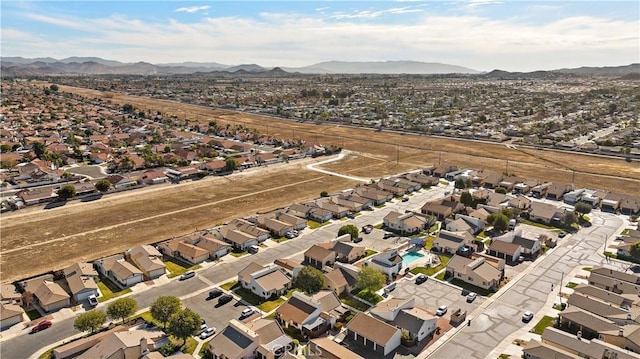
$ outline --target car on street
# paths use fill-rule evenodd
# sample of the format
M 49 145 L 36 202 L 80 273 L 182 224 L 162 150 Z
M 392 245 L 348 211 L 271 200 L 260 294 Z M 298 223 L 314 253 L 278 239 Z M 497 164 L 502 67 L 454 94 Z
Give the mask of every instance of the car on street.
M 405 202 L 409 201 L 409 198 L 407 197 L 403 197 L 402 200 L 402 202 Z
M 48 328 L 51 327 L 53 323 L 51 321 L 47 320 L 40 322 L 31 329 L 31 333 L 34 333 L 39 332 Z
M 366 234 L 370 234 L 373 229 L 373 226 L 370 224 L 366 224 L 368 225 L 363 226 L 361 231 Z
M 386 232 L 383 236 L 383 239 L 387 239 L 393 237 L 395 237 L 395 234 L 387 232 L 387 234 Z
M 241 318 L 246 318 L 254 314 L 256 309 L 249 307 L 242 310 L 241 314 Z
M 445 305 L 440 305 L 436 311 L 435 315 L 436 314 L 438 316 L 442 316 L 448 311 L 448 307 Z
M 216 328 L 214 327 L 208 327 L 200 333 L 199 338 L 201 339 L 205 339 L 215 334 L 216 332 Z
M 533 317 L 533 313 L 529 311 L 525 311 L 522 316 L 522 321 L 526 323 L 528 323 Z
M 363 239 L 363 237 L 355 237 L 357 238 L 353 238 L 352 240 L 354 243 L 358 243 L 362 241 Z
M 469 292 L 466 297 L 466 301 L 469 303 L 473 302 L 477 297 L 477 293 L 473 292 Z
M 221 289 L 217 288 L 213 288 L 215 289 L 210 290 L 208 296 L 209 299 L 216 298 L 220 296 L 225 293 Z
M 223 305 L 227 303 L 232 301 L 233 300 L 233 296 L 229 294 L 225 294 L 221 296 L 220 296 L 218 300 L 218 305 Z
M 179 280 L 185 280 L 194 277 L 196 273 L 194 273 L 196 272 L 191 270 L 186 272 L 180 276 Z
M 355 214 L 351 212 L 348 212 L 346 215 L 347 218 L 351 219 L 355 219 Z
M 88 301 L 89 303 L 92 307 L 96 307 L 98 304 L 99 303 L 97 297 L 95 295 L 91 295 L 88 297 Z
M 563 238 L 568 234 L 564 231 L 563 231 L 559 233 L 558 236 L 559 238 Z
M 418 285 L 423 283 L 426 282 L 428 277 L 424 274 L 420 273 L 416 278 L 415 283 L 416 284 Z

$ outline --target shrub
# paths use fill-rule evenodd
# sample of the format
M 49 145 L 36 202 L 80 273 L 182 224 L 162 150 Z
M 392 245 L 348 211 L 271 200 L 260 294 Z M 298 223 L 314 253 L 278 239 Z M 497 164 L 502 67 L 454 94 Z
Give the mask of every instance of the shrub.
M 342 329 L 343 325 L 343 323 L 341 322 L 336 322 L 334 326 L 334 330 L 339 331 Z

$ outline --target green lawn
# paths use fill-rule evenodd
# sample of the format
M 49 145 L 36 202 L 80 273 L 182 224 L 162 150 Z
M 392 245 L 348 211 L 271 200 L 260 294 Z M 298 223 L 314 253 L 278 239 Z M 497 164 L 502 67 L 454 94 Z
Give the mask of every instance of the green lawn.
M 384 204 L 376 205 L 374 207 L 379 209 L 380 208 L 384 208 L 386 205 L 383 203 Z
M 39 310 L 34 309 L 26 312 L 27 315 L 30 320 L 34 320 L 42 317 L 42 315 L 37 311 Z
M 440 225 L 439 222 L 436 222 L 435 224 L 430 227 L 428 231 L 431 232 L 435 232 L 439 230 L 440 229 Z
M 166 266 L 169 273 L 166 277 L 171 278 L 181 275 L 190 270 L 196 270 L 202 267 L 199 265 L 189 266 L 188 264 L 179 262 L 173 258 L 163 262 Z
M 378 302 L 382 301 L 383 298 L 379 295 L 374 292 L 370 292 L 370 291 L 365 289 L 365 290 L 360 291 L 356 296 L 373 304 L 377 304 Z
M 307 226 L 311 229 L 316 229 L 322 226 L 329 224 L 329 222 L 320 223 L 312 220 L 308 220 L 307 222 Z
M 192 337 L 188 337 L 184 346 L 179 349 L 184 353 L 193 354 L 198 344 L 198 342 Z M 182 340 L 171 336 L 169 338 L 172 343 L 177 347 L 178 347 L 178 345 L 182 344 Z
M 592 267 L 583 267 L 582 269 L 586 271 L 589 271 L 589 273 L 592 269 Z
M 578 283 L 570 282 L 565 286 L 569 288 L 574 288 L 578 286 L 579 285 Z
M 621 233 L 621 235 L 628 236 L 630 233 L 630 229 L 626 228 L 628 229 L 624 229 Z
M 207 341 L 208 342 L 204 342 L 199 353 L 199 356 L 202 358 L 206 358 L 209 354 L 209 342 Z
M 271 240 L 277 243 L 281 243 L 289 239 L 285 237 L 272 237 Z
M 360 311 L 364 311 L 369 310 L 370 306 L 350 296 L 344 296 L 340 298 L 342 302 L 343 303 L 347 305 Z
M 452 284 L 460 287 L 469 291 L 478 293 L 478 294 L 483 296 L 487 296 L 494 293 L 493 291 L 472 285 L 463 281 L 459 279 L 453 279 L 449 282 Z
M 559 228 L 547 225 L 532 221 L 524 219 L 523 220 L 522 218 L 518 220 L 522 222 L 522 223 L 534 226 L 541 228 L 553 230 L 553 229 L 557 229 Z
M 275 309 L 286 301 L 282 298 L 280 297 L 275 300 L 271 301 L 267 301 L 259 305 L 258 306 L 259 309 L 265 312 L 269 312 Z
M 435 237 L 431 236 L 429 236 L 425 238 L 425 244 L 424 248 L 427 250 L 431 250 L 433 241 L 434 241 Z
M 220 286 L 223 290 L 227 290 L 227 291 L 237 288 L 235 287 L 239 287 L 239 282 L 234 280 L 223 284 Z
M 233 250 L 235 251 L 230 252 L 231 255 L 235 257 L 240 257 L 245 255 L 248 254 L 248 251 L 237 251 Z
M 53 354 L 54 347 L 42 353 L 38 358 L 39 359 L 54 359 L 55 357 Z
M 157 326 L 161 328 L 162 328 L 163 325 L 164 324 L 154 319 L 151 314 L 149 310 L 138 315 L 131 318 L 130 320 L 134 320 L 138 318 L 142 318 L 143 319 L 147 322 L 151 322 L 155 324 Z
M 451 257 L 444 255 L 440 254 L 439 257 L 441 262 L 439 266 L 433 267 L 425 268 L 427 267 L 417 267 L 410 270 L 411 274 L 420 274 L 420 273 L 424 274 L 428 276 L 431 276 L 435 274 L 441 270 L 445 268 Z
M 556 318 L 549 316 L 544 316 L 535 326 L 531 331 L 533 333 L 541 335 L 545 329 L 546 327 L 553 326 L 554 322 L 555 324 Z
M 370 249 L 365 249 L 365 257 L 369 257 L 370 256 L 378 253 L 377 251 Z
M 447 272 L 443 271 L 434 277 L 439 280 L 444 280 L 446 275 L 446 273 Z
M 115 297 L 116 297 L 132 292 L 131 288 L 126 288 L 122 290 L 118 287 L 110 280 L 107 278 L 103 278 L 97 282 L 99 288 L 102 295 L 98 298 L 99 302 L 103 302 Z
M 378 223 L 380 224 L 376 224 L 375 226 L 372 226 L 376 229 L 382 229 L 384 224 L 382 223 Z

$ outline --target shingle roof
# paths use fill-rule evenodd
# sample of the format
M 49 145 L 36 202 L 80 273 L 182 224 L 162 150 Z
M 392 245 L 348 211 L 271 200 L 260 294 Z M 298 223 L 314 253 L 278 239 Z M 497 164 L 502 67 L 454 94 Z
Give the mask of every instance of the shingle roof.
M 400 331 L 399 329 L 382 321 L 377 319 L 362 312 L 359 312 L 346 326 L 348 329 L 380 345 L 386 345 L 396 333 Z

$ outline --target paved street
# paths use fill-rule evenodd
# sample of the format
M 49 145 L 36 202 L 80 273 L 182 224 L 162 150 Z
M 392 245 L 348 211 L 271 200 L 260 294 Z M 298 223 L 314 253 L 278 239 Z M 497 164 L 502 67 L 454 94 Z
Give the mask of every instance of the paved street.
M 511 286 L 489 299 L 474 312 L 470 314 L 472 325 L 462 327 L 452 336 L 445 338 L 445 342 L 439 342 L 421 354 L 419 358 L 496 358 L 500 353 L 493 352 L 505 338 L 524 327 L 528 331 L 540 318 L 540 313 L 551 291 L 552 282 L 557 288 L 566 285 L 568 274 L 575 269 L 605 264 L 601 249 L 607 237 L 611 237 L 623 223 L 622 219 L 616 215 L 594 211 L 590 215 L 594 223 L 594 227 L 584 228 L 577 233 L 560 241 L 558 247 L 537 260 L 519 276 Z M 521 314 L 527 310 L 536 313 L 533 320 L 526 325 L 521 320 Z M 619 269 L 624 265 L 614 262 L 613 266 Z M 560 283 L 563 277 L 565 282 Z
M 170 295 L 180 297 L 184 303 L 196 303 L 200 297 L 205 296 L 211 286 L 237 278 L 237 275 L 251 260 L 263 265 L 271 263 L 276 259 L 290 257 L 305 251 L 313 244 L 330 240 L 335 238 L 340 227 L 346 224 L 353 223 L 359 228 L 367 224 L 381 223 L 383 218 L 392 210 L 396 210 L 400 212 L 419 209 L 426 201 L 442 197 L 445 191 L 452 189 L 439 186 L 428 190 L 422 190 L 410 197 L 409 201 L 403 202 L 395 199 L 384 207 L 373 211 L 364 211 L 353 220 L 343 221 L 338 220 L 314 230 L 306 229 L 300 237 L 277 244 L 270 248 L 265 248 L 256 254 L 244 256 L 238 259 L 228 255 L 219 263 L 198 271 L 195 277 L 184 281 L 172 280 L 166 284 L 135 292 L 130 296 L 138 302 L 138 308 L 142 310 L 148 307 L 159 295 Z M 0 358 L 28 358 L 41 348 L 50 346 L 61 341 L 80 334 L 73 327 L 74 318 L 54 319 L 54 330 L 48 330 L 32 335 L 23 334 L 2 341 L 0 347 Z M 205 312 L 196 311 L 212 323 L 225 323 L 233 318 L 237 319 L 243 307 L 238 307 L 238 312 L 232 311 L 224 311 L 214 313 L 204 307 Z M 101 304 L 100 308 L 106 308 L 106 304 Z M 230 302 L 227 306 L 233 306 Z

